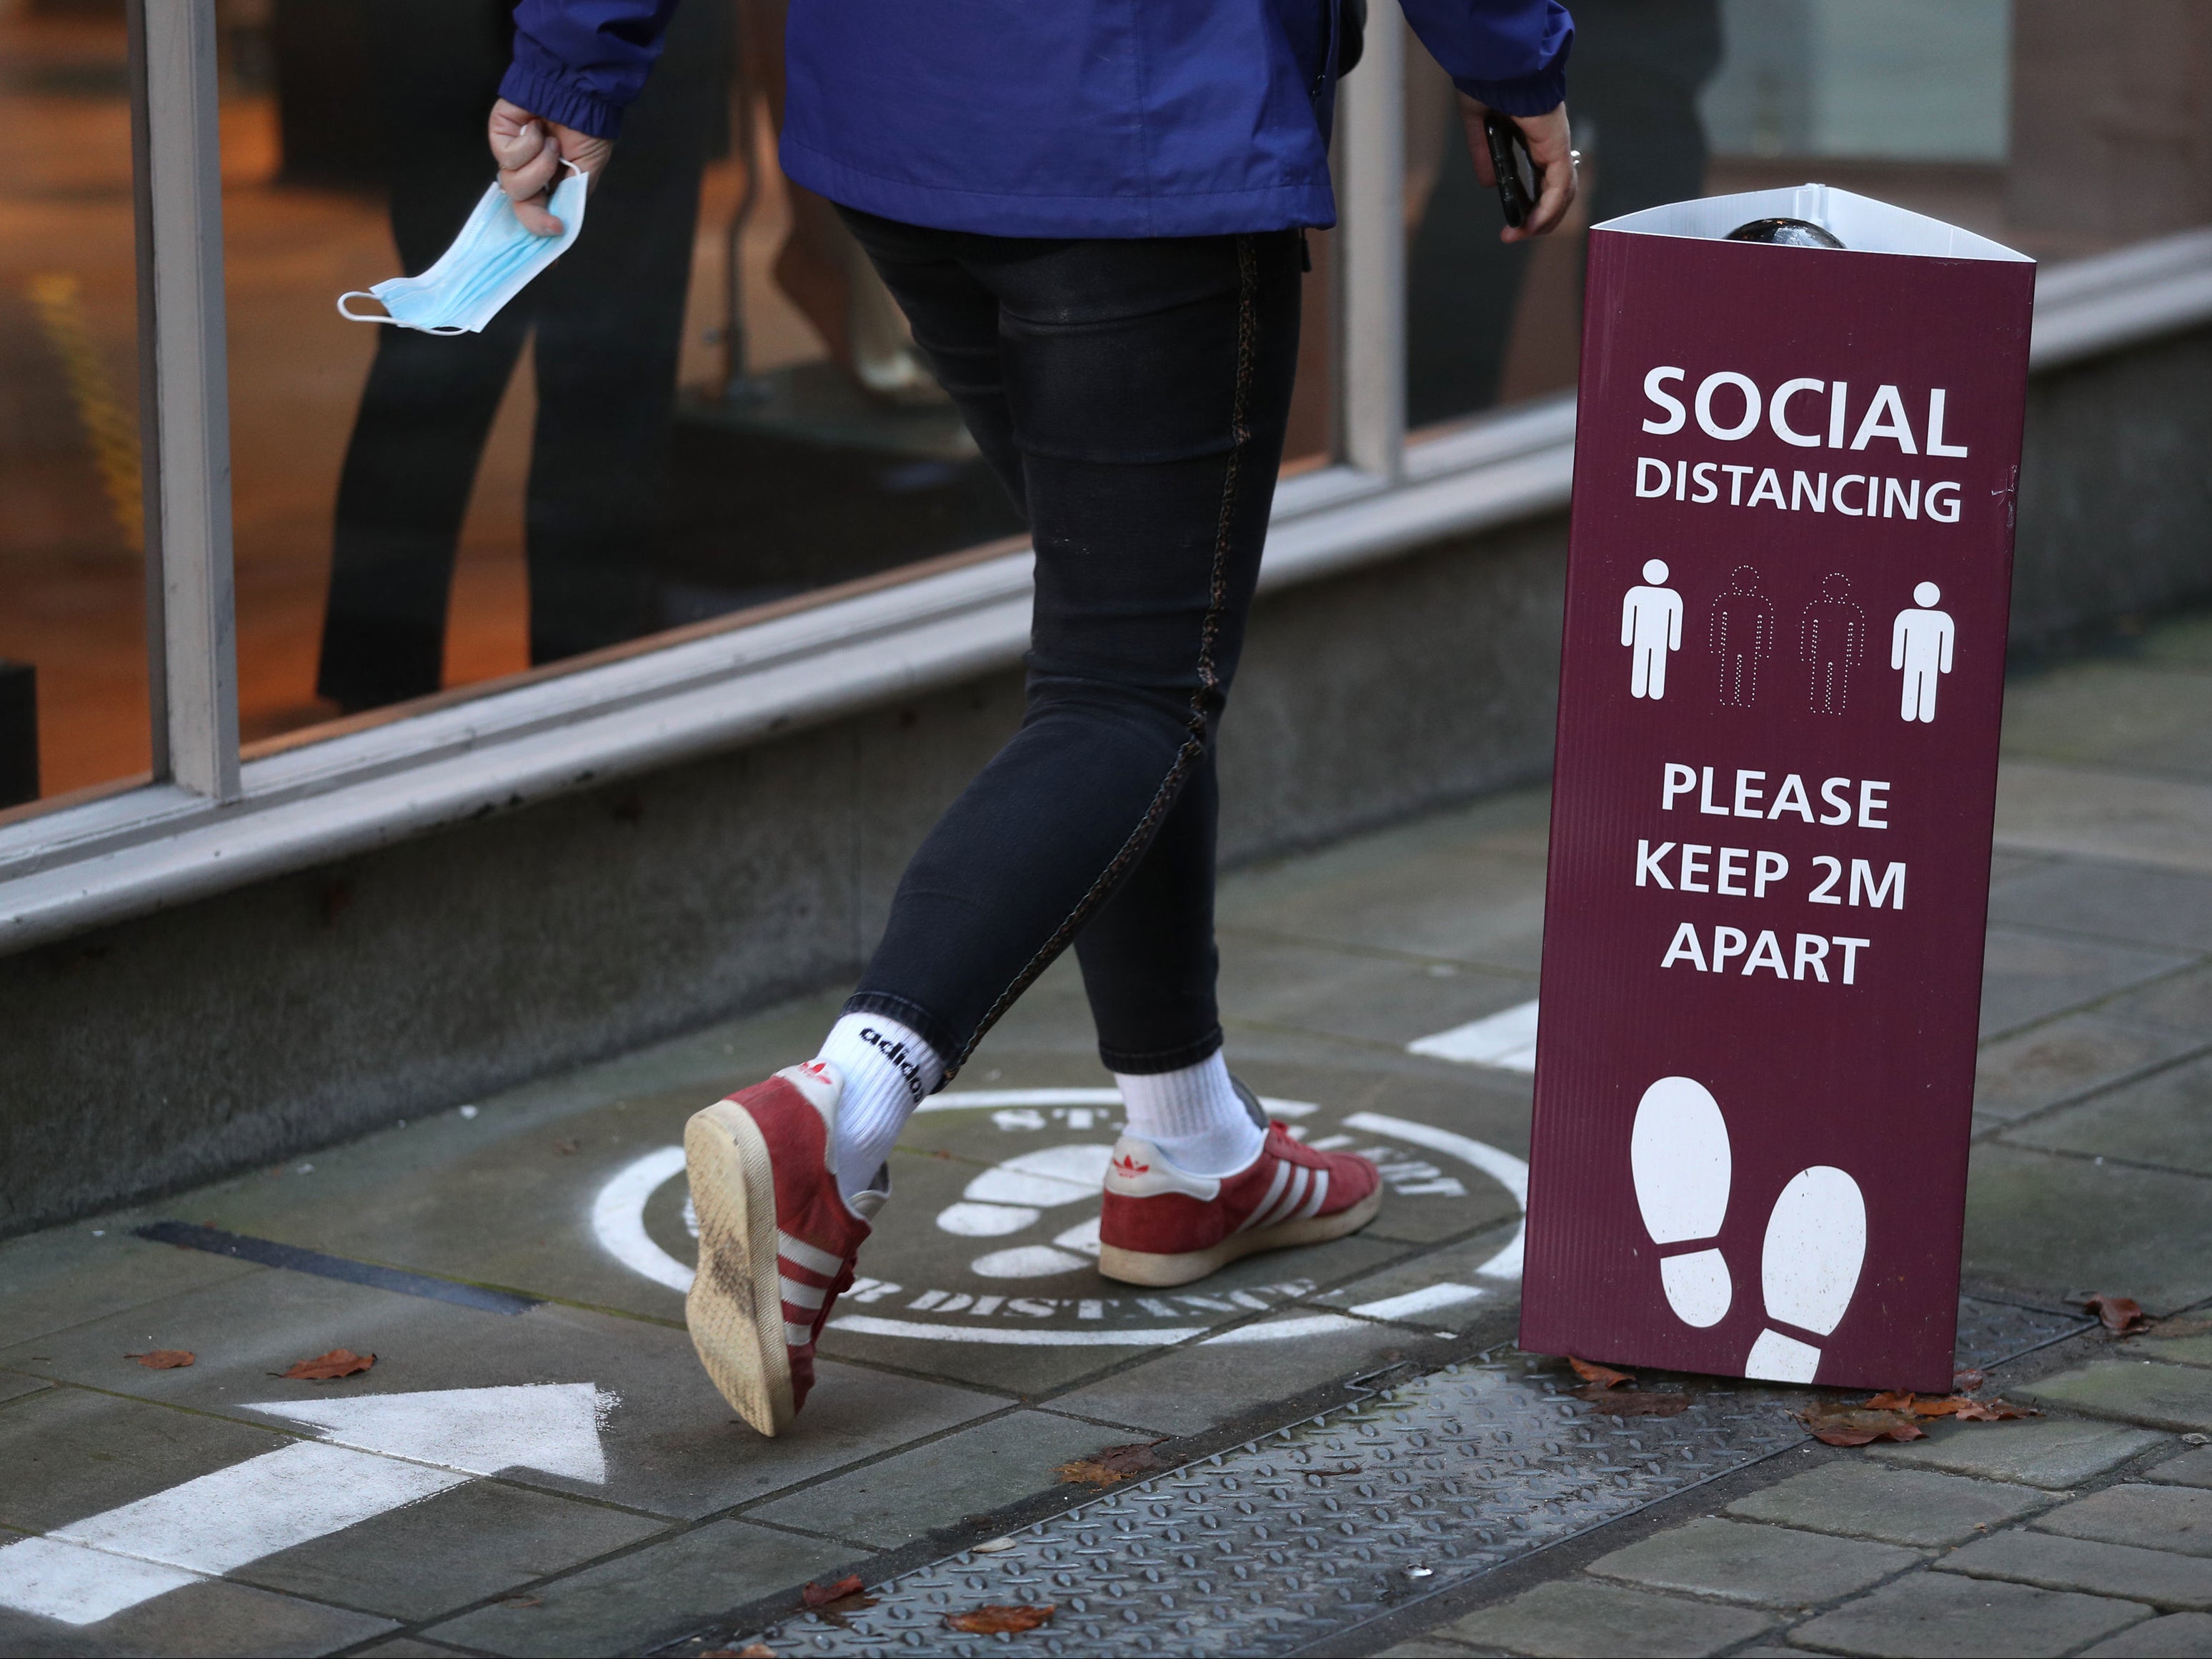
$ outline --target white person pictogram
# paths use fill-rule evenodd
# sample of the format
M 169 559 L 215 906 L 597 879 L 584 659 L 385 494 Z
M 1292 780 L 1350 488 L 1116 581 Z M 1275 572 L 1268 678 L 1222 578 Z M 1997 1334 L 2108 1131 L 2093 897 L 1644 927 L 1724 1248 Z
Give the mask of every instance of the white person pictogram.
M 1812 712 L 1840 714 L 1846 709 L 1851 667 L 1866 656 L 1869 625 L 1863 611 L 1850 598 L 1849 580 L 1838 572 L 1823 578 L 1820 597 L 1806 605 L 1801 627 L 1801 659 L 1810 666 L 1809 702 Z
M 1923 581 L 1913 589 L 1914 608 L 1900 611 L 1893 628 L 1892 667 L 1903 672 L 1901 716 L 1906 721 L 1932 722 L 1935 719 L 1940 677 L 1952 671 L 1956 628 L 1949 614 L 1934 608 L 1942 597 L 1936 584 Z
M 1716 601 L 1711 622 L 1709 647 L 1721 660 L 1720 702 L 1733 707 L 1750 707 L 1756 701 L 1758 663 L 1774 653 L 1777 628 L 1772 603 L 1759 588 L 1759 574 L 1754 567 L 1741 565 L 1732 570 L 1729 586 Z
M 1632 650 L 1631 690 L 1633 697 L 1656 700 L 1663 698 L 1668 653 L 1680 648 L 1683 606 L 1680 595 L 1665 586 L 1670 572 L 1665 562 L 1652 558 L 1643 566 L 1644 585 L 1630 586 L 1624 598 L 1620 644 Z

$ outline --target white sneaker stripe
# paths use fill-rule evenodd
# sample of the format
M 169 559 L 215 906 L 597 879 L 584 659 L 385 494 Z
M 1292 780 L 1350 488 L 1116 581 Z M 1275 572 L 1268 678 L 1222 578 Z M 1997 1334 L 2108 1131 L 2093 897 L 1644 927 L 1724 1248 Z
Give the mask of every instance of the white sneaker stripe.
M 781 1296 L 785 1303 L 811 1311 L 820 1308 L 827 1294 L 826 1287 L 808 1285 L 785 1275 L 780 1275 Z
M 812 1340 L 812 1332 L 810 1327 L 792 1323 L 787 1321 L 785 1326 L 787 1346 L 793 1347 L 804 1346 Z
M 1286 1161 L 1278 1160 L 1273 1180 L 1266 1195 L 1236 1231 L 1241 1232 L 1264 1224 L 1263 1220 L 1281 1194 L 1290 1178 L 1291 1167 Z
M 1330 1178 L 1329 1172 L 1325 1169 L 1315 1171 L 1311 1193 L 1306 1202 L 1299 1210 L 1296 1218 L 1301 1220 L 1311 1218 L 1318 1213 L 1326 1200 Z
M 1310 1173 L 1304 1166 L 1296 1166 L 1294 1170 L 1288 1190 L 1262 1224 L 1270 1227 L 1281 1224 L 1295 1212 L 1304 1200 L 1310 1182 Z
M 843 1264 L 841 1259 L 778 1230 L 779 1255 L 798 1266 L 833 1279 L 840 1273 Z

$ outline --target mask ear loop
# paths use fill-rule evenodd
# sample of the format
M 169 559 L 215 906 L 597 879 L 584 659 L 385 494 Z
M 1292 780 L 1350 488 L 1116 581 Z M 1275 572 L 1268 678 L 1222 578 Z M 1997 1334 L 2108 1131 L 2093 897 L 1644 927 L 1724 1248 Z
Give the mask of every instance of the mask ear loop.
M 345 301 L 355 297 L 377 299 L 371 291 L 355 290 L 341 295 L 336 303 L 339 314 L 349 320 L 404 327 L 397 319 L 387 315 L 358 314 L 347 310 Z M 471 332 L 467 329 L 457 326 L 438 326 L 416 330 L 421 332 L 441 336 L 456 336 Z
M 377 299 L 372 292 L 362 290 L 354 290 L 340 295 L 335 305 L 340 315 L 350 320 L 399 326 L 396 319 L 388 315 L 357 314 L 348 310 L 346 305 L 347 300 L 356 297 Z

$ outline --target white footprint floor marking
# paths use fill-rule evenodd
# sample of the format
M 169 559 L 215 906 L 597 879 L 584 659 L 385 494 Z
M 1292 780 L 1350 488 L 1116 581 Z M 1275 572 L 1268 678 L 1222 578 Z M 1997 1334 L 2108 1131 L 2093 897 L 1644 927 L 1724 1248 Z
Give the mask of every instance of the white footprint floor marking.
M 1732 1152 L 1726 1120 L 1711 1091 L 1694 1079 L 1674 1075 L 1652 1083 L 1639 1101 L 1631 1134 L 1631 1166 L 1637 1200 L 1647 1233 L 1661 1249 L 1660 1281 L 1669 1306 L 1685 1323 L 1702 1329 L 1719 1323 L 1733 1304 L 1733 1278 L 1716 1241 L 1725 1219 L 1733 1178 Z M 1818 1371 L 1822 1350 L 1805 1336 L 1826 1337 L 1840 1324 L 1855 1291 L 1866 1252 L 1866 1215 L 1863 1191 L 1847 1171 L 1825 1164 L 1802 1170 L 1784 1188 L 1769 1218 L 1761 1256 L 1761 1286 L 1769 1328 L 1761 1331 L 1745 1359 L 1744 1375 L 1759 1380 L 1810 1383 Z M 1784 1325 L 1804 1334 L 1771 1328 Z
M 1762 1249 L 1762 1285 L 1767 1318 L 1825 1338 L 1843 1321 L 1860 1275 L 1866 1249 L 1866 1213 L 1862 1191 L 1850 1174 L 1832 1166 L 1815 1166 L 1802 1171 L 1784 1188 L 1770 1218 Z M 1760 1333 L 1744 1363 L 1747 1377 L 1801 1383 L 1812 1382 L 1820 1363 L 1820 1347 L 1771 1328 Z
M 1732 1304 L 1733 1285 L 1725 1260 L 1716 1246 L 1663 1255 L 1668 1247 L 1716 1239 L 1725 1218 L 1732 1180 L 1732 1154 L 1725 1121 L 1711 1091 L 1689 1077 L 1662 1077 L 1646 1089 L 1639 1103 L 1632 1130 L 1631 1162 L 1636 1196 L 1647 1233 L 1662 1250 L 1659 1268 L 1664 1294 L 1677 1316 L 1695 1328 L 1710 1328 L 1725 1317 Z

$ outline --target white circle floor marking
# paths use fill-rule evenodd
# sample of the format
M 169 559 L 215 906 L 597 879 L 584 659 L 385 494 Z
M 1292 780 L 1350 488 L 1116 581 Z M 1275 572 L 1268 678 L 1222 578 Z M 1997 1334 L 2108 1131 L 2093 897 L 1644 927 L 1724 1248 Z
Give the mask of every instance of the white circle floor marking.
M 981 1173 L 936 1218 L 939 1229 L 959 1237 L 991 1237 L 1019 1231 L 1037 1221 L 1043 1210 L 1089 1197 L 1101 1181 L 1107 1146 L 1064 1143 L 1017 1155 Z M 684 1172 L 684 1148 L 671 1145 L 637 1157 L 605 1182 L 591 1206 L 591 1228 L 599 1245 L 631 1271 L 681 1293 L 690 1291 L 696 1271 L 662 1249 L 644 1224 L 647 1204 L 661 1187 Z M 1510 1283 L 1521 1275 L 1528 1173 L 1525 1161 L 1486 1143 L 1421 1122 L 1361 1111 L 1345 1117 L 1342 1126 L 1437 1152 L 1482 1173 L 1510 1194 L 1524 1217 L 1512 1240 L 1474 1270 L 1476 1276 Z M 1205 1326 L 1079 1329 L 939 1324 L 849 1312 L 831 1321 L 831 1328 L 866 1334 L 1017 1346 L 1160 1346 L 1204 1334 Z M 1044 1129 L 1048 1109 L 1072 1132 L 1107 1131 L 1086 1109 L 1116 1109 L 1122 1103 L 1117 1090 L 1095 1087 L 963 1091 L 939 1094 L 921 1105 L 923 1112 L 991 1109 L 1001 1130 Z M 984 1254 L 969 1270 L 986 1279 L 1042 1278 L 1077 1269 L 1097 1255 L 1097 1219 L 1093 1218 L 1055 1236 L 1050 1245 L 1023 1245 Z M 1438 1283 L 1361 1305 L 1352 1310 L 1378 1317 L 1399 1316 L 1473 1300 L 1486 1293 L 1478 1287 Z M 1227 1343 L 1291 1340 L 1352 1327 L 1356 1322 L 1334 1313 L 1242 1326 L 1209 1339 Z M 1261 1097 L 1262 1106 L 1274 1117 L 1295 1121 L 1321 1110 L 1316 1103 Z M 1267 1305 L 1246 1293 L 1231 1293 L 1256 1310 Z M 945 1303 L 945 1292 L 927 1292 L 917 1303 Z M 947 1313 L 975 1297 L 954 1297 Z

